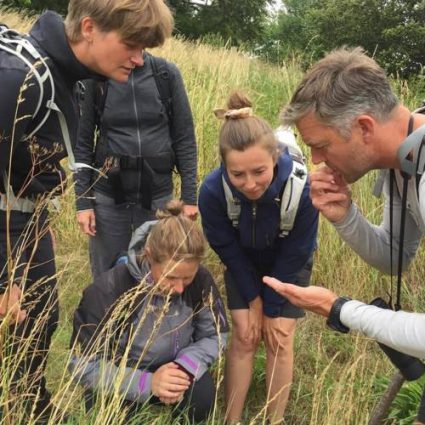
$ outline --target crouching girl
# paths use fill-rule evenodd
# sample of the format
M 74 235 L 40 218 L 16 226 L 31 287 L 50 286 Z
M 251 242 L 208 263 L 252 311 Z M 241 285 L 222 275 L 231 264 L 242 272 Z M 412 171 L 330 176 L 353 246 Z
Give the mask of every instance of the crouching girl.
M 118 392 L 132 413 L 147 402 L 174 404 L 176 414 L 186 409 L 191 420 L 197 422 L 205 419 L 214 405 L 215 397 L 214 384 L 208 368 L 217 358 L 225 343 L 228 327 L 224 308 L 212 276 L 200 263 L 205 251 L 205 243 L 201 230 L 194 222 L 182 214 L 183 204 L 178 201 L 171 201 L 164 212 L 157 212 L 158 221 L 147 222 L 136 231 L 130 243 L 127 264 L 119 264 L 101 275 L 85 290 L 79 306 L 75 312 L 73 337 L 74 355 L 71 363 L 72 377 L 86 388 L 86 408 L 91 408 L 95 396 L 111 397 Z
M 226 267 L 225 280 L 228 303 L 232 320 L 232 335 L 227 357 L 225 377 L 226 385 L 227 419 L 231 423 L 241 421 L 246 396 L 250 384 L 256 350 L 262 338 L 266 347 L 267 412 L 270 423 L 276 424 L 282 421 L 292 379 L 293 361 L 293 343 L 296 324 L 296 319 L 303 316 L 303 311 L 262 283 L 262 275 L 285 276 L 284 281 L 304 286 L 309 284 L 312 263 L 311 258 L 316 245 L 318 214 L 312 205 L 309 196 L 309 185 L 299 186 L 298 205 L 283 204 L 287 192 L 294 201 L 294 178 L 306 179 L 306 174 L 285 149 L 280 149 L 275 134 L 266 121 L 252 113 L 251 103 L 242 93 L 234 93 L 229 99 L 227 111 L 218 111 L 224 122 L 220 132 L 220 154 L 223 164 L 207 176 L 200 189 L 199 205 L 204 229 L 207 239 Z

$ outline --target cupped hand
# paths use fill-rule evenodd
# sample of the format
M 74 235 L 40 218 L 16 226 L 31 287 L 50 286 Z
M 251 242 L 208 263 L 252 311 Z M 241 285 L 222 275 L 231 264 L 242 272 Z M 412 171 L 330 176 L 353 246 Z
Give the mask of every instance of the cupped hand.
M 187 373 L 179 369 L 178 365 L 172 362 L 164 364 L 153 373 L 152 382 L 152 394 L 161 399 L 168 400 L 174 400 L 178 401 L 183 395 L 190 385 L 190 379 Z
M 342 176 L 337 172 L 326 166 L 310 173 L 310 198 L 311 196 L 313 206 L 317 209 L 331 222 L 337 222 L 343 219 L 347 214 L 351 204 L 351 191 L 350 187 Z

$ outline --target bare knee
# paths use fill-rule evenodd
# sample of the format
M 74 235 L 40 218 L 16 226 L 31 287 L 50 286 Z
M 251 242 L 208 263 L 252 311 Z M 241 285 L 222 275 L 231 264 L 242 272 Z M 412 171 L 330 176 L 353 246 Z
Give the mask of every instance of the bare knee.
M 292 357 L 293 353 L 293 347 L 296 323 L 296 319 L 278 318 L 269 318 L 265 316 L 263 322 L 263 332 L 264 340 L 268 353 L 269 353 L 280 358 L 287 357 Z
M 242 355 L 245 354 L 254 354 L 257 350 L 259 345 L 259 341 L 255 341 L 246 338 L 246 334 L 242 332 L 238 332 L 235 328 L 232 333 L 231 340 L 231 350 L 237 352 Z

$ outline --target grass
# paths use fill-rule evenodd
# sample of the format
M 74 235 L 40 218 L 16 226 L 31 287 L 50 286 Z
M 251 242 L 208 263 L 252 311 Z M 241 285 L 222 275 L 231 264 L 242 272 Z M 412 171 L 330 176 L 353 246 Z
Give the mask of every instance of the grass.
M 299 321 L 295 346 L 295 378 L 285 418 L 286 425 L 358 425 L 367 424 L 373 407 L 382 388 L 383 379 L 392 373 L 392 368 L 375 343 L 367 338 L 355 334 L 344 336 L 333 333 L 324 326 L 324 321 L 308 313 L 305 318 Z M 235 89 L 242 89 L 253 99 L 256 113 L 268 119 L 273 125 L 278 125 L 278 111 L 289 99 L 302 74 L 296 62 L 285 63 L 280 67 L 274 67 L 246 57 L 233 49 L 221 49 L 173 38 L 155 52 L 177 64 L 183 75 L 192 107 L 199 150 L 199 182 L 219 163 L 217 146 L 219 123 L 211 111 L 216 107 L 223 107 L 230 92 Z M 57 404 L 71 413 L 74 418 L 68 423 L 79 424 L 127 423 L 116 396 L 109 404 L 103 402 L 97 406 L 94 414 L 88 416 L 84 413 L 81 397 L 81 389 L 72 384 L 67 369 L 73 313 L 84 289 L 90 282 L 87 238 L 81 234 L 76 224 L 72 183 L 62 202 L 61 212 L 53 215 L 53 226 L 56 239 L 56 254 L 61 306 L 60 324 L 55 334 L 49 358 L 47 375 L 50 388 L 54 391 Z M 382 296 L 390 290 L 390 280 L 357 257 L 339 238 L 331 225 L 322 219 L 320 224 L 318 248 L 316 255 L 312 283 L 325 285 L 337 292 L 367 301 L 377 296 Z M 425 295 L 423 284 L 425 276 L 425 254 L 422 246 L 414 262 L 405 275 L 402 301 L 404 309 L 423 310 Z M 245 407 L 245 421 L 251 424 L 262 423 L 261 413 L 265 403 L 264 351 L 260 350 L 256 360 L 253 381 Z M 353 198 L 369 220 L 379 224 L 382 210 L 382 200 L 371 197 L 375 174 L 371 173 L 353 186 Z M 168 409 L 148 408 L 142 414 L 139 423 L 167 425 L 173 422 Z M 32 20 L 15 14 L 0 11 L 0 21 L 23 31 L 28 30 Z M 418 94 L 410 91 L 407 84 L 395 80 L 394 85 L 403 102 L 412 107 L 419 104 Z M 209 253 L 205 262 L 216 278 L 222 290 L 222 267 L 213 253 Z M 209 424 L 222 424 L 224 408 L 220 389 L 218 405 Z M 14 362 L 11 358 L 9 363 L 3 363 L 1 385 L 7 388 L 8 373 Z M 222 367 L 216 367 L 217 374 L 222 377 Z M 395 418 L 388 423 L 404 423 Z M 5 399 L 4 394 L 0 398 L 0 405 Z M 17 418 L 13 424 L 19 424 L 21 419 Z

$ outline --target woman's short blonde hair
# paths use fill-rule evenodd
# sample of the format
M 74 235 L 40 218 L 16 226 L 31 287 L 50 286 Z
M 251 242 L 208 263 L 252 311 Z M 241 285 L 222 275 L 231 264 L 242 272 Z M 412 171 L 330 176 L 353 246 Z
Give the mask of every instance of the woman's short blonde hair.
M 174 21 L 170 10 L 163 0 L 70 0 L 68 7 L 68 13 L 65 19 L 65 25 L 67 36 L 71 42 L 77 42 L 81 40 L 81 22 L 83 18 L 88 17 L 92 18 L 101 31 L 106 32 L 113 31 L 117 31 L 123 41 L 136 44 L 140 44 L 144 47 L 155 47 L 163 44 L 166 38 L 170 37 L 172 32 Z

